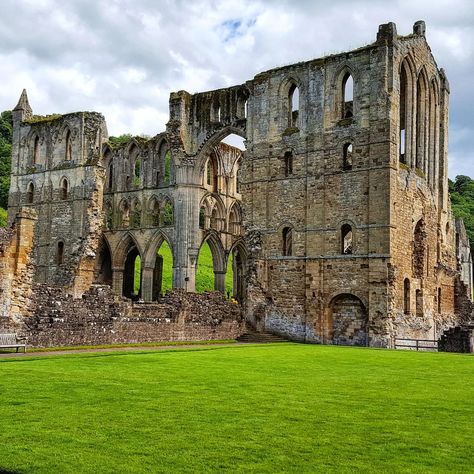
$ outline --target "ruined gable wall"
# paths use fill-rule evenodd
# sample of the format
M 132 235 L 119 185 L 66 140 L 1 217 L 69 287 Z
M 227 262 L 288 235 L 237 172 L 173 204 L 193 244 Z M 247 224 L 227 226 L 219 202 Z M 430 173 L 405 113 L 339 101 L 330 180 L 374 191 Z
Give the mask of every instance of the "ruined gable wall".
M 294 338 L 331 343 L 331 324 L 326 311 L 333 298 L 341 293 L 354 293 L 367 306 L 371 298 L 371 314 L 386 313 L 386 291 L 387 265 L 376 256 L 389 254 L 388 224 L 389 215 L 383 203 L 388 201 L 388 180 L 389 150 L 386 90 L 386 52 L 384 44 L 376 44 L 353 52 L 278 69 L 257 76 L 252 83 L 248 129 L 249 146 L 243 168 L 243 201 L 246 226 L 261 233 L 263 262 L 255 264 L 260 273 L 256 278 L 264 294 L 261 299 L 267 301 L 265 324 L 267 329 L 289 335 Z M 350 71 L 355 79 L 354 118 L 342 119 L 339 105 L 343 71 Z M 295 129 L 288 126 L 287 95 L 291 80 L 298 85 L 300 92 L 299 126 Z M 354 231 L 354 255 L 341 255 L 341 225 L 349 223 Z M 294 228 L 292 257 L 282 257 L 282 229 L 285 225 Z M 351 170 L 343 170 L 343 148 L 346 143 L 353 143 L 353 166 Z M 289 177 L 284 174 L 284 155 L 288 150 L 293 152 L 293 172 Z
M 31 118 L 24 122 L 15 124 L 15 134 L 20 136 L 15 144 L 12 168 L 12 179 L 9 200 L 10 221 L 21 206 L 28 206 L 36 210 L 39 217 L 35 234 L 35 244 L 36 280 L 73 288 L 74 284 L 83 289 L 92 284 L 92 278 L 84 276 L 91 273 L 84 268 L 92 266 L 83 262 L 83 257 L 90 261 L 94 255 L 103 220 L 101 214 L 103 173 L 98 165 L 99 163 L 102 141 L 106 139 L 107 133 L 103 117 L 99 114 L 85 112 L 45 118 Z M 64 262 L 58 265 L 58 242 L 64 242 Z M 67 196 L 63 196 L 62 185 L 66 179 L 68 187 Z M 28 190 L 31 184 L 34 188 L 33 201 L 31 204 Z M 35 140 L 38 136 L 38 148 L 35 152 Z
M 391 116 L 392 134 L 391 210 L 392 218 L 391 245 L 393 277 L 390 288 L 389 311 L 393 318 L 393 337 L 437 339 L 444 329 L 456 324 L 460 318 L 455 313 L 455 292 L 457 273 L 455 245 L 455 226 L 448 201 L 443 197 L 443 190 L 447 189 L 446 149 L 438 130 L 447 129 L 447 97 L 449 93 L 444 84 L 445 78 L 440 73 L 423 36 L 414 35 L 400 40 L 393 64 L 393 83 Z M 418 75 L 422 69 L 430 82 L 435 81 L 439 88 L 439 116 L 429 112 L 426 117 L 427 125 L 423 145 L 425 152 L 423 165 L 418 162 L 417 147 L 420 131 L 413 123 L 407 126 L 412 127 L 410 141 L 407 145 L 405 163 L 399 163 L 399 101 L 400 83 L 399 74 L 402 60 L 416 61 L 413 68 Z M 425 103 L 421 105 L 414 99 L 409 112 L 410 120 L 414 121 L 417 114 L 416 107 L 424 105 L 428 111 L 435 98 L 428 96 Z M 421 220 L 423 228 L 422 245 L 418 252 L 415 236 L 415 227 Z M 405 306 L 404 279 L 410 280 L 409 305 L 408 312 Z M 441 289 L 441 303 L 437 300 Z M 417 302 L 417 290 L 420 295 Z M 415 90 L 408 92 L 415 94 Z

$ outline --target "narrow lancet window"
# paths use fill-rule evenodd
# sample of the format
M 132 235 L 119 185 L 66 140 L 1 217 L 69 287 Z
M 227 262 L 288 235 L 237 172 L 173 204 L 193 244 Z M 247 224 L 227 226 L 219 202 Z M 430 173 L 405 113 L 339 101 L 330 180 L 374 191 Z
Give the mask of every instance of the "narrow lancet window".
M 283 256 L 291 256 L 292 254 L 292 228 L 288 227 L 284 227 L 282 231 L 282 252 Z
M 351 226 L 347 224 L 346 224 L 342 226 L 341 230 L 342 252 L 344 254 L 352 254 L 353 252 L 353 234 Z
M 342 87 L 342 94 L 343 98 L 342 103 L 343 118 L 349 118 L 353 117 L 353 94 L 354 86 L 353 79 L 351 74 L 347 73 L 343 78 Z
M 289 90 L 289 101 L 288 105 L 289 113 L 289 127 L 298 127 L 299 109 L 300 104 L 299 95 L 299 89 L 294 83 Z
M 353 145 L 350 143 L 348 143 L 344 145 L 343 152 L 343 169 L 346 170 L 350 170 L 352 169 L 353 161 L 352 156 L 353 158 Z

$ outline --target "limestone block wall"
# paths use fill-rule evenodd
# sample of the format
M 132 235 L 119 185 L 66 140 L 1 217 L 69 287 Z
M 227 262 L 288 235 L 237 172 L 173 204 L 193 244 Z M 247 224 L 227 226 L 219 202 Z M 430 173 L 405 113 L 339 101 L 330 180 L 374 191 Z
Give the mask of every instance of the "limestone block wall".
M 25 331 L 28 335 L 28 344 L 35 347 L 109 344 L 170 341 L 193 341 L 234 339 L 242 333 L 244 327 L 239 306 L 224 300 L 223 296 L 218 293 L 199 295 L 177 290 L 168 294 L 160 303 L 150 304 L 134 304 L 115 295 L 110 287 L 95 285 L 80 298 L 75 298 L 60 288 L 54 288 L 43 285 L 34 286 L 32 315 L 24 319 Z
M 101 114 L 84 112 L 59 116 L 39 117 L 27 115 L 21 109 L 14 112 L 14 139 L 12 159 L 12 175 L 9 199 L 9 216 L 11 222 L 21 206 L 25 206 L 35 210 L 38 216 L 38 222 L 35 231 L 35 281 L 68 287 L 78 292 L 92 284 L 95 253 L 102 230 L 102 200 L 104 173 L 99 164 L 103 142 L 108 137 L 104 120 Z
M 28 311 L 32 295 L 31 286 L 33 282 L 34 264 L 31 259 L 34 235 L 34 227 L 37 217 L 33 209 L 23 208 L 17 215 L 13 227 L 6 229 L 0 229 L 0 330 L 15 330 L 21 327 L 22 318 Z

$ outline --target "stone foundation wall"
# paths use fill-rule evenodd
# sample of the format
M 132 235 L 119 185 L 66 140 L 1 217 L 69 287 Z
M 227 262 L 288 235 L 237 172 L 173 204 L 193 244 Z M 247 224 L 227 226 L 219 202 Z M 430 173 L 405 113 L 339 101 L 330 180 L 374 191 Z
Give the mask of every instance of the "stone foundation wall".
M 244 327 L 239 306 L 227 301 L 219 293 L 193 294 L 178 290 L 169 293 L 160 303 L 148 304 L 133 304 L 128 300 L 117 297 L 108 286 L 95 285 L 80 298 L 76 298 L 59 288 L 54 288 L 37 284 L 34 288 L 32 316 L 25 317 L 23 331 L 28 337 L 28 345 L 36 347 L 86 345 L 170 341 L 185 341 L 234 339 L 242 333 Z

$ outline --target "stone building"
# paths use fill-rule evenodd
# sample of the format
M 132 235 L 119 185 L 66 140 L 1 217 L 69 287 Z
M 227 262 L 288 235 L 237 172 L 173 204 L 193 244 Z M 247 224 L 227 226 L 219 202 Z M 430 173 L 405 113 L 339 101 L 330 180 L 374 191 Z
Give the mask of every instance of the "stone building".
M 447 158 L 449 83 L 443 70 L 438 68 L 425 38 L 425 23 L 416 21 L 411 35 L 399 36 L 393 23 L 381 25 L 374 43 L 355 50 L 267 71 L 238 86 L 197 94 L 180 91 L 170 95 L 170 117 L 165 131 L 150 139 L 137 138 L 118 146 L 108 140 L 106 124 L 101 114 L 87 112 L 41 117 L 33 116 L 25 91 L 14 111 L 14 139 L 9 209 L 11 221 L 21 208 L 33 207 L 38 214 L 34 241 L 35 281 L 61 287 L 78 297 L 95 282 L 109 284 L 117 294 L 151 303 L 160 298 L 163 263 L 158 251 L 165 240 L 173 252 L 173 286 L 194 292 L 197 258 L 204 241 L 209 243 L 213 257 L 216 290 L 223 291 L 228 257 L 233 253 L 234 293 L 240 301 L 248 324 L 257 329 L 278 333 L 299 341 L 393 347 L 398 337 L 437 339 L 447 329 L 464 323 L 471 317 L 472 261 L 462 222 L 454 222 L 448 197 Z M 232 133 L 245 139 L 245 152 L 221 141 Z M 139 289 L 133 282 L 136 257 L 142 260 Z

